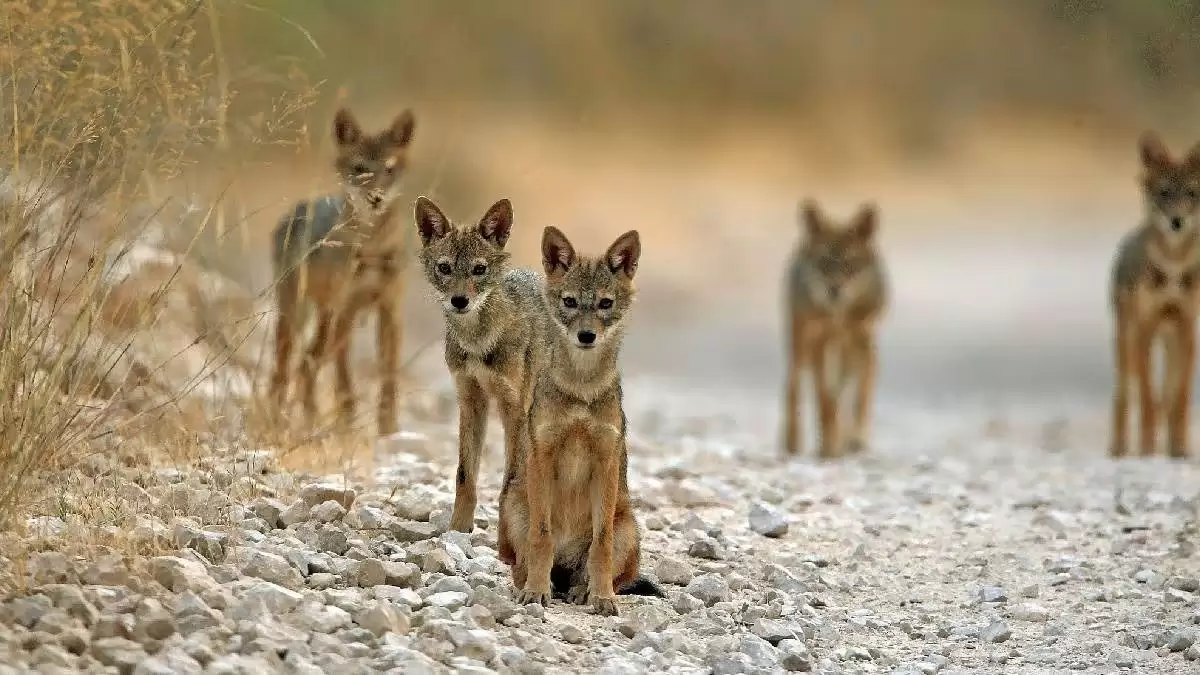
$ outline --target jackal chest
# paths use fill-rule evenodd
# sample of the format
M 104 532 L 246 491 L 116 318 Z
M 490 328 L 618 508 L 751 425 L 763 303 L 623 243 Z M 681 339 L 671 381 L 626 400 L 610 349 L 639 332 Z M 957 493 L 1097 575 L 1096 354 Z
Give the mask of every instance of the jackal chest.
M 548 405 L 537 411 L 533 433 L 542 446 L 551 448 L 555 458 L 554 462 L 559 479 L 572 483 L 587 480 L 597 459 L 617 450 L 621 439 L 621 430 L 619 421 L 597 414 L 586 405 L 566 405 L 550 410 Z

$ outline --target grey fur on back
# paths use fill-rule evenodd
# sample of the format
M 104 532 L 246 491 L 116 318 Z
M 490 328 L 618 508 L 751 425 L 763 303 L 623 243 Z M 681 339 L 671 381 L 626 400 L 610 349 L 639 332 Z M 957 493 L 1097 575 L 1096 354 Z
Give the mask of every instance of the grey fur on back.
M 297 202 L 291 212 L 281 218 L 274 232 L 273 260 L 275 264 L 277 273 L 294 270 L 314 248 L 319 243 L 326 239 L 335 227 L 342 221 L 346 206 L 345 198 L 341 195 L 328 195 L 309 200 L 304 200 Z

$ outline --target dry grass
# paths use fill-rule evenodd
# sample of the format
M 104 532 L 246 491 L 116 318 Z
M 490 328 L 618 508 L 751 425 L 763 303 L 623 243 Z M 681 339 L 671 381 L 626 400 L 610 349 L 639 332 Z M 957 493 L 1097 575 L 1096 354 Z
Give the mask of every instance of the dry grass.
M 247 338 L 261 327 L 266 307 L 261 298 L 218 271 L 197 263 L 197 251 L 225 245 L 237 221 L 237 203 L 224 194 L 205 204 L 163 194 L 160 187 L 198 161 L 220 160 L 232 145 L 242 149 L 240 157 L 253 156 L 252 147 L 296 142 L 304 137 L 300 117 L 314 94 L 293 71 L 279 77 L 269 106 L 243 125 L 227 114 L 242 82 L 221 66 L 218 12 L 225 3 L 190 0 L 13 0 L 0 7 L 0 326 L 0 388 L 5 402 L 0 413 L 0 529 L 22 526 L 23 516 L 71 511 L 80 497 L 94 509 L 105 502 L 93 490 L 77 489 L 78 474 L 67 471 L 89 456 L 137 465 L 155 454 L 183 461 L 204 453 L 203 439 L 211 445 L 243 432 L 246 422 L 236 414 L 252 393 L 256 365 L 245 349 Z M 106 516 L 89 512 L 86 520 L 116 525 L 129 515 L 125 505 Z

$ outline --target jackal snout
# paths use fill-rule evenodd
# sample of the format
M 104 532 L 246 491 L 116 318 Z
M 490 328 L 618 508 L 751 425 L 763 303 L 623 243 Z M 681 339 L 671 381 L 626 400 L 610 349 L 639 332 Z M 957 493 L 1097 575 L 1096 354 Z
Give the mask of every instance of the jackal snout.
M 416 202 L 415 213 L 418 230 L 422 243 L 421 260 L 425 275 L 446 313 L 450 315 L 468 315 L 482 306 L 488 297 L 501 283 L 507 270 L 510 255 L 504 249 L 513 221 L 512 205 L 507 199 L 500 200 L 492 206 L 475 227 L 454 228 L 440 209 L 430 200 L 420 196 Z
M 811 301 L 823 309 L 834 311 L 853 306 L 863 295 L 872 291 L 869 274 L 874 263 L 873 239 L 877 223 L 876 206 L 867 203 L 846 223 L 836 223 L 811 199 L 802 203 L 800 216 L 807 233 L 804 255 L 811 263 L 814 274 L 806 275 L 805 284 Z
M 616 240 L 602 257 L 594 260 L 581 260 L 563 233 L 552 225 L 544 230 L 542 245 L 543 264 L 547 272 L 547 305 L 555 325 L 567 338 L 573 346 L 581 350 L 590 350 L 619 335 L 625 315 L 633 303 L 634 295 L 631 282 L 640 256 L 640 239 L 637 231 L 627 232 Z
M 1138 141 L 1143 169 L 1141 181 L 1145 199 L 1147 216 L 1156 229 L 1164 235 L 1170 244 L 1193 236 L 1200 227 L 1200 143 L 1196 144 L 1182 159 L 1177 160 L 1154 131 L 1146 131 Z
M 399 195 L 399 178 L 406 166 L 408 150 L 415 127 L 415 119 L 411 110 L 404 110 L 395 118 L 389 128 L 377 134 L 366 134 L 350 111 L 342 108 L 335 116 L 334 131 L 338 154 L 335 164 L 344 192 L 355 208 L 370 213 L 379 213 L 387 209 Z

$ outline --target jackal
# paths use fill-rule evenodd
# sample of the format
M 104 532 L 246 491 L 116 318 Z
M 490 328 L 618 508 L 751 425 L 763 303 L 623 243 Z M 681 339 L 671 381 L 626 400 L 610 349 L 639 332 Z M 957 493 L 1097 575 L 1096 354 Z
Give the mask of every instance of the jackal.
M 552 588 L 565 592 L 568 602 L 592 604 L 600 615 L 617 615 L 616 594 L 662 595 L 662 590 L 639 574 L 640 534 L 628 496 L 626 430 L 618 356 L 626 318 L 635 296 L 633 281 L 641 251 L 638 231 L 623 233 L 600 258 L 579 257 L 563 233 L 550 225 L 543 233 L 542 253 L 547 279 L 545 290 L 546 308 L 551 318 L 549 362 L 537 377 L 529 416 L 532 443 L 527 454 L 518 458 L 520 470 L 500 504 L 508 529 L 500 534 L 512 540 L 500 546 L 514 550 L 513 580 L 521 603 L 548 603 Z
M 1188 453 L 1188 421 L 1195 356 L 1197 306 L 1200 301 L 1200 163 L 1200 142 L 1178 161 L 1169 151 L 1156 133 L 1147 130 L 1138 141 L 1142 168 L 1140 182 L 1145 204 L 1142 223 L 1123 238 L 1115 255 L 1110 282 L 1110 296 L 1115 318 L 1115 378 L 1110 455 L 1117 458 L 1126 454 L 1129 387 L 1136 386 L 1139 400 L 1140 455 L 1154 455 L 1160 403 L 1165 403 L 1168 450 L 1170 457 L 1185 457 Z M 1161 341 L 1164 347 L 1165 371 L 1161 401 L 1154 401 L 1151 350 Z
M 496 401 L 505 435 L 505 476 L 500 499 L 504 498 L 516 467 L 514 457 L 524 454 L 529 441 L 528 416 L 534 376 L 546 359 L 545 329 L 546 321 L 541 276 L 533 270 L 509 268 L 510 254 L 504 250 L 513 224 L 513 210 L 509 199 L 497 200 L 475 226 L 455 226 L 431 200 L 419 196 L 415 206 L 415 219 L 422 245 L 420 260 L 424 274 L 437 296 L 446 319 L 445 360 L 455 383 L 459 407 L 459 458 L 456 476 L 456 495 L 451 520 L 452 530 L 471 532 L 477 503 L 477 480 L 491 400 Z M 504 548 L 505 519 L 500 513 L 500 560 L 512 562 L 512 550 Z
M 849 378 L 857 376 L 853 426 L 847 450 L 856 453 L 866 447 L 877 368 L 876 338 L 877 326 L 888 306 L 888 281 L 884 264 L 875 244 L 878 216 L 876 205 L 866 202 L 845 225 L 832 221 L 814 200 L 803 201 L 798 216 L 805 235 L 793 255 L 787 277 L 785 321 L 789 346 L 784 411 L 784 448 L 789 455 L 801 452 L 800 392 L 802 371 L 811 367 L 816 391 L 819 426 L 819 457 L 832 458 L 842 453 L 839 423 L 840 400 Z
M 334 166 L 341 182 L 341 193 L 297 203 L 274 230 L 273 259 L 277 281 L 276 294 L 279 314 L 275 334 L 275 370 L 270 387 L 277 410 L 282 411 L 287 400 L 293 345 L 303 328 L 302 304 L 309 303 L 316 311 L 316 335 L 301 362 L 299 375 L 305 412 L 312 418 L 316 414 L 315 381 L 331 347 L 335 357 L 337 393 L 340 417 L 345 424 L 353 418 L 355 405 L 349 365 L 350 335 L 359 312 L 374 305 L 378 314 L 378 347 L 381 377 L 377 424 L 380 434 L 394 433 L 397 425 L 398 359 L 400 347 L 399 304 L 403 293 L 401 267 L 406 253 L 402 228 L 397 227 L 399 178 L 405 167 L 416 120 L 410 109 L 400 112 L 387 130 L 374 134 L 365 134 L 353 114 L 345 107 L 336 113 L 333 128 L 337 151 Z

